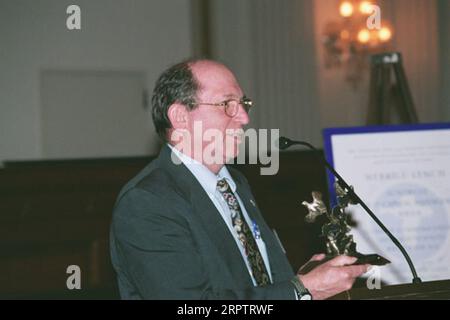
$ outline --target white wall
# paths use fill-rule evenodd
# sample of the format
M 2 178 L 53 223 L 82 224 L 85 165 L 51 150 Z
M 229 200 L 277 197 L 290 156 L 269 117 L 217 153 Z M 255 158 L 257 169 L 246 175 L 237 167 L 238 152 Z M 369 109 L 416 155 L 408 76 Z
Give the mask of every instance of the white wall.
M 312 141 L 319 146 L 322 141 L 321 129 L 326 127 L 355 126 L 365 125 L 369 99 L 369 67 L 361 72 L 362 78 L 355 89 L 350 83 L 345 81 L 345 70 L 341 68 L 327 69 L 324 65 L 323 34 L 326 23 L 340 19 L 338 11 L 339 0 L 309 0 L 305 1 L 289 0 L 280 1 L 262 0 L 211 0 L 212 16 L 212 55 L 226 62 L 234 69 L 244 88 L 256 99 L 257 105 L 252 123 L 257 128 L 281 128 L 283 134 Z M 450 61 L 439 61 L 439 34 L 437 14 L 437 0 L 381 0 L 382 18 L 390 20 L 394 29 L 393 50 L 403 53 L 405 71 L 421 123 L 442 121 L 442 113 L 438 101 L 440 68 L 448 67 Z M 441 31 L 447 38 L 449 33 Z
M 255 100 L 256 106 L 251 118 L 253 127 L 265 129 L 280 129 L 280 134 L 288 136 L 294 139 L 308 140 L 315 144 L 320 144 L 321 140 L 320 116 L 317 106 L 317 96 L 315 63 L 313 0 L 285 0 L 281 1 L 265 0 L 211 0 L 212 40 L 211 38 L 213 56 L 227 63 L 235 72 L 245 91 Z
M 157 76 L 168 65 L 192 54 L 191 0 L 74 0 L 0 0 L 0 160 L 27 159 L 42 158 L 42 145 L 41 141 L 39 75 L 41 70 L 89 70 L 144 71 L 147 75 L 147 89 L 151 91 Z M 368 72 L 356 91 L 345 81 L 342 70 L 328 70 L 324 69 L 321 36 L 325 22 L 336 18 L 338 0 L 279 1 L 269 0 L 210 0 L 212 11 L 210 32 L 213 55 L 227 62 L 236 73 L 244 88 L 258 103 L 253 126 L 268 128 L 284 128 L 283 134 L 310 140 L 317 144 L 321 141 L 320 131 L 321 127 L 364 125 L 368 100 Z M 435 121 L 450 120 L 450 69 L 448 30 L 449 0 L 382 0 L 382 14 L 391 19 L 395 30 L 395 49 L 404 53 L 405 67 L 413 97 L 422 121 Z M 82 31 L 68 31 L 65 24 L 67 4 L 80 4 L 82 11 Z M 153 133 L 150 153 L 156 152 L 158 140 Z M 437 26 L 437 11 L 441 18 L 440 30 Z
M 338 8 L 339 4 L 339 0 L 314 0 L 314 22 L 316 54 L 316 65 L 318 96 L 318 103 L 317 107 L 320 111 L 321 123 L 323 128 L 330 127 L 350 126 L 363 125 L 365 121 L 368 101 L 369 79 L 367 70 L 363 72 L 362 79 L 355 88 L 350 83 L 345 81 L 345 69 L 341 68 L 334 68 L 326 69 L 324 61 L 324 55 L 323 38 L 325 26 L 330 22 L 339 19 Z
M 439 79 L 441 70 L 445 63 L 444 61 L 440 61 L 439 46 L 439 33 L 444 31 L 439 30 L 438 21 L 438 8 L 436 0 L 383 0 L 385 16 L 393 23 L 395 33 L 393 41 L 395 50 L 402 52 L 404 61 L 404 67 L 420 122 L 436 122 L 441 121 L 441 114 L 439 105 L 440 83 Z
M 42 0 L 38 1 L 22 0 L 0 0 L 0 160 L 39 159 L 42 155 L 40 111 L 39 75 L 41 70 L 126 70 L 144 71 L 147 75 L 147 85 L 150 93 L 156 79 L 165 67 L 192 54 L 191 38 L 190 2 L 186 0 L 129 0 L 125 1 L 117 0 Z M 66 27 L 66 9 L 69 4 L 78 4 L 81 8 L 82 30 L 69 32 Z M 156 152 L 158 141 L 154 133 L 152 152 Z
M 435 122 L 442 121 L 442 113 L 438 104 L 440 67 L 448 66 L 450 61 L 439 61 L 439 32 L 443 32 L 448 38 L 448 33 L 438 29 L 437 10 L 437 0 L 380 0 L 382 19 L 387 19 L 392 24 L 394 31 L 392 50 L 401 52 L 403 56 L 403 64 L 420 122 Z M 327 22 L 339 19 L 338 10 L 339 0 L 315 0 L 315 21 L 317 56 L 319 62 L 317 66 L 319 94 L 319 105 L 321 112 L 322 125 L 326 127 L 331 126 L 346 126 L 365 125 L 369 94 L 369 70 L 363 71 L 363 79 L 355 91 L 344 79 L 343 69 L 325 69 L 323 61 L 323 47 L 321 41 L 324 27 Z

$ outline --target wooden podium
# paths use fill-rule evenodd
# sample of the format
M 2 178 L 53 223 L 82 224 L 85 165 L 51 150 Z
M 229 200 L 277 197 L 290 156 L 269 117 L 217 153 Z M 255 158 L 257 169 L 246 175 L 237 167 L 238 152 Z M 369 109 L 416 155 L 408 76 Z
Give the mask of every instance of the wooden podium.
M 406 284 L 385 286 L 380 289 L 376 289 L 370 290 L 366 288 L 356 288 L 335 296 L 330 300 L 445 300 L 450 299 L 450 280 L 442 280 L 440 281 L 435 281 L 425 282 L 418 284 Z

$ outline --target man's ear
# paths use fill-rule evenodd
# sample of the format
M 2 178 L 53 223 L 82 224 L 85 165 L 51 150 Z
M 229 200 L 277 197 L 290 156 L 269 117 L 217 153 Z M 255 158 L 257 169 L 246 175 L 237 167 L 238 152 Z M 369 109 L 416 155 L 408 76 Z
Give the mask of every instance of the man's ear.
M 169 107 L 168 112 L 168 117 L 171 123 L 173 129 L 184 129 L 187 127 L 188 115 L 187 116 L 188 110 L 187 112 L 186 106 L 183 105 L 178 103 L 174 103 Z

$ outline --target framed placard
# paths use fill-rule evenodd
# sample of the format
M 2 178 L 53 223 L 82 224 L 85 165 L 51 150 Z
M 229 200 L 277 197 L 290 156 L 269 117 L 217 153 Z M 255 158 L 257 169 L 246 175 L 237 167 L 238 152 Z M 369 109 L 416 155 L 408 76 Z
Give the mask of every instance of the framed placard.
M 450 279 L 450 122 L 439 124 L 405 125 L 339 128 L 324 129 L 324 151 L 327 159 L 380 219 L 405 247 L 414 263 L 418 273 L 423 281 Z M 410 283 L 412 278 L 408 265 L 398 249 L 361 207 L 357 205 L 351 206 L 347 209 L 356 224 L 352 231 L 359 253 L 377 253 L 389 259 L 393 263 L 380 269 L 381 280 L 388 284 Z M 334 206 L 335 200 L 335 193 L 333 189 L 334 178 L 329 173 L 328 178 L 330 195 Z

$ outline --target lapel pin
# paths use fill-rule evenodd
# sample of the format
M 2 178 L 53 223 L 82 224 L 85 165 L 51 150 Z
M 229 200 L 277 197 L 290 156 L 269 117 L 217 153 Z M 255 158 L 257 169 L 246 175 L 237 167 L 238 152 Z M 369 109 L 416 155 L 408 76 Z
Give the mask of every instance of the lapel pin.
M 255 207 L 256 207 L 256 204 L 254 200 L 252 199 L 250 199 L 250 203 Z

